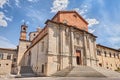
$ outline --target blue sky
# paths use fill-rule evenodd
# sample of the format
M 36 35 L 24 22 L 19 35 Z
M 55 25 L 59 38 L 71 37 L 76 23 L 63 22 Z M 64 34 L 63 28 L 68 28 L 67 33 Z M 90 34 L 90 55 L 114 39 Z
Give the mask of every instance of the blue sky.
M 107 46 L 115 48 L 120 48 L 120 7 L 120 0 L 0 0 L 0 47 L 7 48 L 15 48 L 19 43 L 20 27 L 25 21 L 28 26 L 28 33 L 32 31 L 35 31 L 38 26 L 39 26 L 42 28 L 44 27 L 44 23 L 47 19 L 51 19 L 56 13 L 59 10 L 75 10 L 86 19 L 89 23 L 89 32 L 93 33 L 94 35 L 98 36 L 97 41 L 97 43 Z

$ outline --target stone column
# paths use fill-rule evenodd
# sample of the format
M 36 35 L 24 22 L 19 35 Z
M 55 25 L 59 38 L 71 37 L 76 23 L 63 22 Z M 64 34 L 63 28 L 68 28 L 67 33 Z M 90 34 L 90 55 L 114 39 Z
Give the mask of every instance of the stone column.
M 76 56 L 73 54 L 75 54 L 74 41 L 74 35 L 73 28 L 71 28 L 71 50 L 72 48 L 71 52 L 72 56 L 71 54 L 72 62 L 72 66 L 75 66 L 76 64 Z
M 97 53 L 96 43 L 96 39 L 94 39 L 94 51 L 95 57 L 94 55 L 95 62 L 94 66 L 97 66 L 97 56 L 96 51 Z
M 90 62 L 89 58 L 90 56 L 87 50 L 87 42 L 86 37 L 87 35 L 84 31 L 83 38 L 84 42 L 83 40 L 84 44 L 84 65 L 86 65 L 90 66 Z

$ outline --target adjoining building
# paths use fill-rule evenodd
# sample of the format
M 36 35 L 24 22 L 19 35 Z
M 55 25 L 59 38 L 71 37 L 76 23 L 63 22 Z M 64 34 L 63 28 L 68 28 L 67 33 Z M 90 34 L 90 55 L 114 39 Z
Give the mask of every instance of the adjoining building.
M 16 49 L 12 49 L 0 48 L 0 75 L 6 75 L 13 74 L 17 74 L 17 50 Z
M 108 47 L 98 44 L 97 45 L 97 50 L 98 64 L 101 68 L 102 67 L 113 70 L 116 70 L 120 68 L 120 50 L 115 49 Z

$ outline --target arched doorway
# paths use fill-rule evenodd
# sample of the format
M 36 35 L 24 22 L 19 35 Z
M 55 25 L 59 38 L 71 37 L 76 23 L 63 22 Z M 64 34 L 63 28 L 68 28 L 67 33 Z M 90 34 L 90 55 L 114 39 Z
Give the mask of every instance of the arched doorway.
M 77 65 L 81 65 L 82 64 L 81 55 L 81 51 L 80 50 L 76 50 L 76 61 Z

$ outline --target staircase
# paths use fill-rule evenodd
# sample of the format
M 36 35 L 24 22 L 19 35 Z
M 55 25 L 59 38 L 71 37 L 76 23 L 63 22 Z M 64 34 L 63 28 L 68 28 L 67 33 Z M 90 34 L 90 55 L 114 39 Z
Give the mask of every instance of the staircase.
M 69 68 L 71 67 L 66 67 L 65 69 L 55 72 L 57 73 L 52 74 L 53 77 L 65 77 L 74 67 Z
M 60 71 L 58 71 L 51 76 L 58 77 L 120 77 L 120 73 L 114 71 L 99 67 L 93 66 L 95 67 L 87 66 L 74 66 L 70 68 L 68 67 L 67 67 L 64 69 Z
M 106 76 L 107 77 L 120 77 L 120 73 L 119 73 L 115 71 L 104 68 L 100 67 L 94 67 L 92 68 Z
M 21 66 L 20 73 L 22 78 L 23 77 L 36 77 L 36 76 L 33 71 L 31 67 L 32 66 Z
M 105 77 L 103 74 L 97 71 L 91 67 L 87 66 L 75 66 L 69 73 L 67 76 L 68 77 Z

